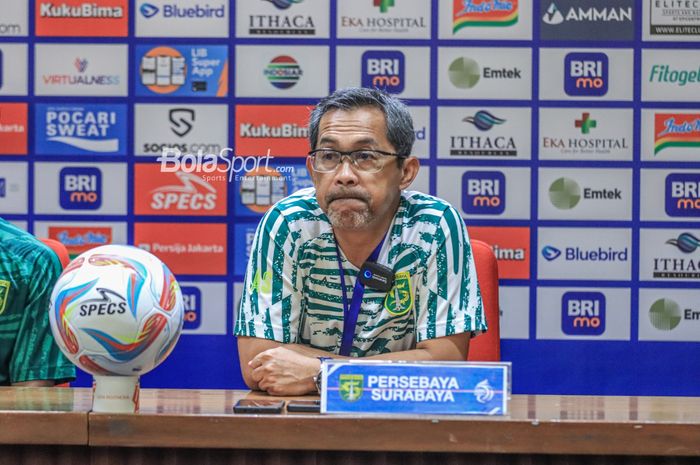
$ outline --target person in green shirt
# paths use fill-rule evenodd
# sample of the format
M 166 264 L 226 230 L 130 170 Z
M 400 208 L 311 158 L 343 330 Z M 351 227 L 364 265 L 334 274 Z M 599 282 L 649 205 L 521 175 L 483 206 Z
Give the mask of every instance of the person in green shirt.
M 50 386 L 75 379 L 75 367 L 63 354 L 55 343 L 49 323 L 49 301 L 53 287 L 61 272 L 61 265 L 55 253 L 30 234 L 0 218 L 0 385 Z

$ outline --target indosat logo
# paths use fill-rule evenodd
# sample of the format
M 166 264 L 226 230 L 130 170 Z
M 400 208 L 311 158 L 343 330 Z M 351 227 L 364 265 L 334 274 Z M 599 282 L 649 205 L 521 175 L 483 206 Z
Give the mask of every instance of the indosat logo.
M 573 52 L 566 54 L 564 62 L 564 89 L 567 95 L 572 96 L 586 96 L 597 97 L 604 96 L 608 90 L 608 59 L 607 55 L 603 53 L 584 52 Z
M 570 335 L 597 336 L 603 334 L 605 330 L 606 312 L 606 302 L 605 295 L 600 292 L 567 292 L 562 295 L 562 317 L 561 322 L 562 330 L 565 334 Z
M 282 90 L 291 88 L 295 85 L 303 75 L 303 71 L 295 59 L 287 55 L 281 55 L 272 59 L 263 72 L 264 75 L 271 84 L 275 87 Z
M 550 262 L 554 261 L 561 257 L 566 261 L 583 262 L 626 262 L 628 259 L 628 248 L 615 250 L 611 247 L 606 248 L 600 247 L 589 249 L 585 249 L 579 246 L 564 248 L 563 252 L 559 248 L 549 245 L 545 245 L 542 249 L 541 253 L 544 259 Z
M 648 82 L 653 83 L 672 84 L 679 87 L 683 87 L 690 83 L 691 84 L 696 84 L 700 83 L 700 66 L 694 69 L 672 69 L 670 65 L 661 64 L 663 65 L 652 65 L 648 79 Z
M 102 197 L 102 174 L 100 170 L 96 168 L 86 167 L 65 167 L 59 172 L 60 180 L 60 204 L 61 208 L 69 210 L 95 210 L 100 208 Z
M 403 92 L 405 85 L 405 56 L 401 51 L 395 50 L 390 50 L 374 51 L 370 50 L 363 53 L 361 59 L 362 63 L 361 80 L 362 87 L 381 89 L 388 92 L 397 94 Z
M 666 177 L 665 184 L 665 210 L 668 215 L 674 217 L 700 217 L 700 173 L 671 173 Z
M 518 153 L 514 138 L 509 136 L 492 136 L 477 133 L 476 135 L 464 135 L 450 136 L 450 156 L 517 156 Z M 504 124 L 506 120 L 495 115 L 485 110 L 479 110 L 472 116 L 468 116 L 462 119 L 462 122 L 468 123 L 474 126 L 480 132 L 486 132 L 495 126 Z
M 190 7 L 186 7 L 178 6 L 176 3 L 163 5 L 162 9 L 155 5 L 148 3 L 143 3 L 139 9 L 140 14 L 145 18 L 149 19 L 159 15 L 163 18 L 167 19 L 184 18 L 198 19 L 199 18 L 225 18 L 225 7 L 222 5 L 218 7 L 211 7 L 208 3 L 203 6 L 197 5 Z
M 463 210 L 468 214 L 481 214 L 498 215 L 504 212 L 506 204 L 506 181 L 505 176 L 502 172 L 496 171 L 468 171 L 464 173 L 462 180 L 463 188 Z
M 511 26 L 517 23 L 518 19 L 518 0 L 483 0 L 479 2 L 474 0 L 453 0 L 453 34 L 465 27 L 495 27 L 504 27 Z
M 482 77 L 487 80 L 492 80 L 492 79 L 508 81 L 522 78 L 522 71 L 518 68 L 510 68 L 505 67 L 501 68 L 484 67 L 482 72 L 478 62 L 471 58 L 467 57 L 459 57 L 452 62 L 448 69 L 448 76 L 451 83 L 456 87 L 460 89 L 470 89 L 476 86 Z
M 697 257 L 689 256 L 695 252 L 700 245 L 700 239 L 696 237 L 691 232 L 683 232 L 675 238 L 668 239 L 664 244 L 672 246 L 682 253 L 686 257 L 678 257 L 677 255 L 670 257 L 656 256 L 653 260 L 653 278 L 662 279 L 688 279 L 695 280 L 700 279 L 700 261 Z
M 582 190 L 578 183 L 574 180 L 566 177 L 562 177 L 555 180 L 550 186 L 548 192 L 550 201 L 553 206 L 561 210 L 570 210 L 577 206 L 582 198 L 590 200 L 622 200 L 622 192 L 619 188 L 608 189 L 604 188 L 600 189 L 594 189 L 586 187 Z
M 654 115 L 654 154 L 655 156 L 664 150 L 678 148 L 700 149 L 700 114 L 672 113 L 674 114 L 658 113 Z

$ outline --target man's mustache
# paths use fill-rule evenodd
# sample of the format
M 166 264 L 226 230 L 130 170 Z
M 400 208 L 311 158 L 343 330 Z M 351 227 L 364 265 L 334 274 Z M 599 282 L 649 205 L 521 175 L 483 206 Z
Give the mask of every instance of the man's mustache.
M 332 192 L 326 195 L 326 203 L 328 204 L 335 200 L 342 199 L 358 199 L 363 201 L 369 204 L 370 196 L 366 193 L 361 191 L 353 190 L 343 190 L 345 189 Z

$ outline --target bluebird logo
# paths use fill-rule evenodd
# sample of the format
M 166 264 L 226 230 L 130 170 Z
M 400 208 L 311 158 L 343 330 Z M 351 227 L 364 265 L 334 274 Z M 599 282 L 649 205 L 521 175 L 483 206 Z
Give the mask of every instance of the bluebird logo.
M 362 87 L 377 88 L 393 93 L 400 93 L 404 90 L 405 80 L 405 57 L 403 53 L 399 51 L 365 51 L 362 56 Z
M 561 254 L 561 250 L 558 249 L 552 246 L 546 245 L 542 250 L 542 256 L 548 261 L 552 261 L 558 258 Z
M 589 53 L 573 52 L 566 55 L 565 59 L 564 82 L 566 94 L 572 96 L 582 96 L 599 97 L 605 95 L 608 90 L 608 58 L 606 54 L 602 53 Z
M 142 16 L 148 19 L 154 16 L 159 13 L 159 8 L 156 6 L 152 4 L 148 3 L 143 3 L 145 4 L 142 4 L 139 10 Z
M 604 333 L 605 329 L 606 302 L 604 294 L 600 292 L 566 292 L 562 297 L 562 331 L 568 335 L 598 336 Z
M 671 173 L 666 177 L 665 184 L 665 210 L 668 215 L 674 217 L 700 217 L 700 173 Z
M 60 172 L 60 205 L 63 209 L 72 210 L 95 210 L 100 208 L 102 196 L 101 197 L 102 175 L 100 169 L 89 167 L 65 167 Z
M 505 208 L 506 181 L 505 176 L 502 172 L 494 171 L 467 171 L 463 176 L 463 210 L 468 214 L 500 214 L 504 212 Z
M 184 308 L 184 318 L 183 329 L 188 330 L 194 330 L 199 328 L 201 324 L 201 292 L 199 288 L 192 286 L 181 286 L 181 290 L 183 298 Z

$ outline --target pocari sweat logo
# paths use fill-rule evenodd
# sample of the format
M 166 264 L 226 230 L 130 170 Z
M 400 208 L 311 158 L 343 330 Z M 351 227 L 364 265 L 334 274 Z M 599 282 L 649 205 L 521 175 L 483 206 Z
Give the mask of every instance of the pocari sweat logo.
M 468 214 L 501 214 L 505 210 L 506 192 L 506 181 L 505 176 L 502 172 L 496 171 L 466 171 L 463 176 L 463 210 Z
M 363 53 L 362 58 L 362 86 L 369 88 L 376 88 L 384 90 L 391 93 L 400 93 L 404 90 L 405 84 L 405 56 L 401 51 L 395 50 L 390 51 L 388 50 L 374 51 L 370 50 Z
M 603 334 L 605 330 L 606 302 L 604 293 L 599 292 L 565 292 L 562 297 L 562 331 L 568 335 L 574 335 L 595 336 Z
M 674 217 L 700 217 L 700 173 L 671 173 L 666 177 L 665 184 L 665 210 L 668 215 Z
M 95 210 L 100 208 L 102 196 L 102 173 L 98 168 L 86 167 L 65 167 L 59 172 L 60 182 L 60 204 L 61 208 L 69 210 Z
M 194 330 L 200 327 L 201 323 L 201 306 L 202 298 L 200 289 L 194 286 L 181 286 L 181 290 L 183 298 L 184 308 L 184 318 L 183 329 L 188 330 Z
M 126 118 L 127 110 L 126 105 L 119 104 L 95 105 L 84 104 L 76 105 L 37 104 L 35 116 L 36 130 L 36 153 L 56 155 L 69 154 L 93 154 L 126 155 Z
M 608 58 L 606 54 L 602 53 L 591 53 L 572 52 L 565 56 L 564 86 L 566 94 L 570 96 L 584 96 L 595 97 L 604 96 L 608 90 Z

